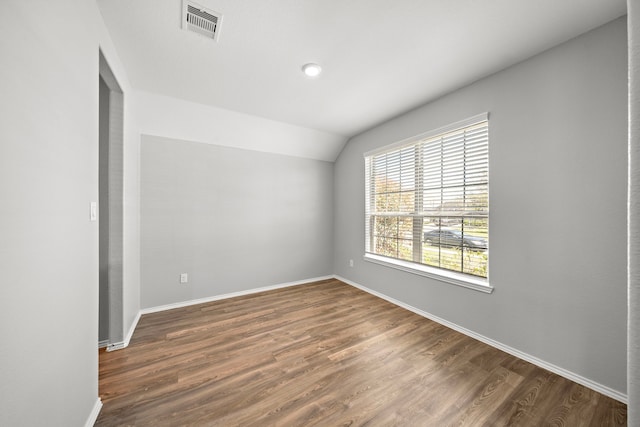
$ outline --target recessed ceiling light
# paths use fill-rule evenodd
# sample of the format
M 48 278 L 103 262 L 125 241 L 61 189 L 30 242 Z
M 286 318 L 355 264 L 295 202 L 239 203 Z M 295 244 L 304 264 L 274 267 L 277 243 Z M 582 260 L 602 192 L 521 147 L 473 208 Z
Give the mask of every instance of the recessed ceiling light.
M 303 64 L 302 70 L 306 76 L 311 77 L 318 77 L 322 70 L 321 66 L 315 63 L 308 63 L 304 65 Z

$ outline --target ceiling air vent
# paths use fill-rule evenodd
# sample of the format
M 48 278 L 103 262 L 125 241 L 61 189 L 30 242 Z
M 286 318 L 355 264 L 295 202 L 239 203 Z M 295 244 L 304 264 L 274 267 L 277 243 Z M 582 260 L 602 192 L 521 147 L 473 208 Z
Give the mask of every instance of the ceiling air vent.
M 188 0 L 183 0 L 183 5 L 182 28 L 186 30 L 192 31 L 211 39 L 217 41 L 220 30 L 220 26 L 222 19 L 222 14 L 204 8 L 198 4 Z

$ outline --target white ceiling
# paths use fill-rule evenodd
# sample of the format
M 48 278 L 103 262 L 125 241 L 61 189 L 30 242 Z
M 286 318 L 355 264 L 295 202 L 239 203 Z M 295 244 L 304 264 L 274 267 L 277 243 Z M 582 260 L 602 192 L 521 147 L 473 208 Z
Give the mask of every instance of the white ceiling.
M 199 0 L 200 5 L 224 14 L 218 43 L 181 29 L 182 0 L 97 0 L 101 11 L 132 85 L 135 89 L 243 113 L 346 137 L 351 136 L 456 89 L 522 60 L 625 14 L 626 0 Z M 308 61 L 322 64 L 323 74 L 317 79 L 305 78 L 300 67 Z

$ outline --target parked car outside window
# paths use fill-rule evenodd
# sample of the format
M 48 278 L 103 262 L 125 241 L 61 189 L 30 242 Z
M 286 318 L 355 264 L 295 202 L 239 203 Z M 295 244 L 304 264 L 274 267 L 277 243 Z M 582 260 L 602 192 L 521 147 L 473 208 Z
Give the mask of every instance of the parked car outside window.
M 463 247 L 461 246 L 478 250 L 487 250 L 487 240 L 481 237 L 464 235 L 461 231 L 452 229 L 443 229 L 435 229 L 424 232 L 423 237 L 424 242 L 428 244 L 438 246 Z

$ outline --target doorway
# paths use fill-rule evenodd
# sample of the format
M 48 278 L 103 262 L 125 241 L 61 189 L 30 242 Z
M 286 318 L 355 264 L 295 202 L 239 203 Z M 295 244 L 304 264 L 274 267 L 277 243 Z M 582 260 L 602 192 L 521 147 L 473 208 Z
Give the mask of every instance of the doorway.
M 99 323 L 98 346 L 111 350 L 122 346 L 124 334 L 123 329 L 123 116 L 123 93 L 112 71 L 101 51 L 99 57 L 99 160 L 98 166 L 99 198 L 98 216 L 99 226 Z

